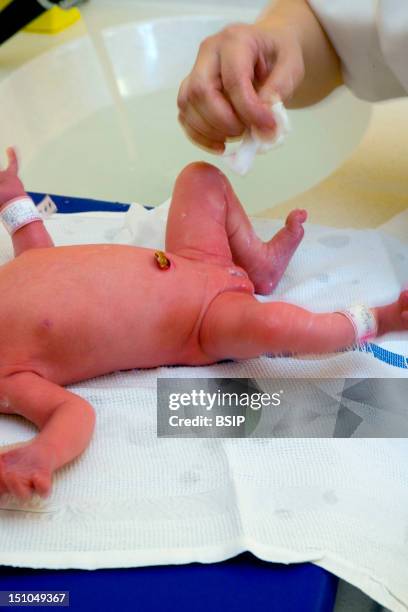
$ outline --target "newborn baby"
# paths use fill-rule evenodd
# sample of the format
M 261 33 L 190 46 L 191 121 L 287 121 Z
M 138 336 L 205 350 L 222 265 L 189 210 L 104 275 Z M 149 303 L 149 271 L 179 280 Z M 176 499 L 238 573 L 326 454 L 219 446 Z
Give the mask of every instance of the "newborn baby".
M 2 450 L 0 457 L 0 494 L 10 493 L 25 501 L 35 493 L 46 497 L 50 492 L 53 473 L 82 453 L 89 443 L 95 425 L 95 414 L 92 405 L 63 386 L 115 371 L 174 364 L 203 365 L 226 359 L 249 359 L 265 353 L 324 353 L 351 346 L 365 335 L 408 328 L 408 292 L 403 292 L 396 303 L 371 310 L 363 307 L 342 313 L 316 314 L 284 302 L 259 303 L 253 293 L 270 294 L 277 284 L 302 238 L 306 211 L 296 210 L 288 216 L 285 226 L 266 244 L 257 238 L 243 209 L 225 176 L 213 166 L 196 162 L 183 170 L 176 181 L 167 226 L 165 254 L 132 246 L 97 244 L 53 248 L 53 243 L 18 177 L 18 166 L 14 149 L 8 149 L 8 168 L 0 173 L 0 214 L 12 237 L 16 258 L 0 268 L 0 413 L 21 415 L 31 421 L 40 431 L 34 439 L 17 447 Z

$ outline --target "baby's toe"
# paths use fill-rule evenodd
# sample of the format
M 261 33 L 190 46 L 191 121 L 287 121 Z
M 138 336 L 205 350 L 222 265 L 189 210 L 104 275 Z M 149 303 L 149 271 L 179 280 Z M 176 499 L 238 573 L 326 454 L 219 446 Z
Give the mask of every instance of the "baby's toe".
M 408 290 L 405 290 L 401 292 L 399 300 L 400 308 L 401 308 L 401 312 L 408 310 Z
M 286 220 L 285 227 L 287 232 L 289 233 L 298 241 L 303 237 L 304 233 L 303 223 L 307 218 L 306 211 L 296 210 L 290 213 Z
M 286 221 L 286 225 L 288 229 L 293 230 L 297 228 L 306 221 L 307 217 L 307 211 L 303 209 L 296 209 L 291 212 L 288 216 Z
M 32 485 L 34 492 L 43 497 L 47 497 L 51 490 L 51 475 L 45 472 L 38 472 L 33 475 L 32 480 Z
M 302 224 L 303 223 L 307 221 L 307 211 L 304 209 L 300 209 L 296 211 L 297 213 L 297 218 L 298 222 Z
M 21 477 L 21 475 L 17 473 L 10 472 L 5 475 L 5 483 L 7 487 L 9 493 L 13 495 L 22 501 L 26 501 L 30 499 L 32 495 L 31 485 L 29 481 Z
M 403 290 L 400 295 L 398 302 L 398 313 L 403 329 L 408 329 L 408 290 Z
M 401 313 L 401 317 L 402 323 L 403 323 L 405 327 L 408 327 L 408 311 L 404 311 Z

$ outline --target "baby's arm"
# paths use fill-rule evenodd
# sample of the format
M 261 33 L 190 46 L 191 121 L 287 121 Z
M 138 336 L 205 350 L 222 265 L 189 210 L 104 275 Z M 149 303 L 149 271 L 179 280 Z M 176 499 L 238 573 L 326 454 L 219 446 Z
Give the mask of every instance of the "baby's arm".
M 43 495 L 48 495 L 53 472 L 80 455 L 88 445 L 94 429 L 95 417 L 93 408 L 82 398 L 32 372 L 20 372 L 0 379 L 0 412 L 8 414 L 18 414 L 31 421 L 41 432 L 28 444 L 4 453 L 0 454 L 0 494 L 8 492 L 27 500 L 34 492 Z
M 5 170 L 0 170 L 0 216 L 5 210 L 13 202 L 23 199 L 29 202 L 30 198 L 26 193 L 23 185 L 18 176 L 18 162 L 15 150 L 12 148 L 7 149 L 8 165 Z M 24 225 L 12 233 L 12 238 L 15 256 L 17 256 L 26 250 L 33 248 L 38 248 L 53 247 L 53 242 L 44 225 L 42 219 L 37 219 Z
M 349 347 L 362 339 L 357 337 L 355 327 L 349 318 L 340 312 L 316 314 L 302 308 L 282 302 L 260 303 L 251 295 L 238 293 L 227 292 L 220 295 L 211 303 L 203 320 L 200 332 L 201 347 L 208 356 L 216 360 L 228 358 L 243 359 L 252 358 L 266 353 L 285 354 L 329 353 Z M 404 291 L 398 301 L 386 306 L 371 309 L 373 323 L 378 335 L 392 331 L 400 331 L 408 328 L 408 292 Z

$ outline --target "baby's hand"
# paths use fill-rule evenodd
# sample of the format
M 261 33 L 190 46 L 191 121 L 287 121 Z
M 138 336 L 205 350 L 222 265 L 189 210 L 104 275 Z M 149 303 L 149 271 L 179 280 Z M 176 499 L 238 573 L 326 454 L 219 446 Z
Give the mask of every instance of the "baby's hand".
M 25 194 L 24 186 L 18 177 L 18 159 L 15 151 L 11 146 L 7 150 L 8 165 L 6 169 L 0 171 L 0 208 L 12 199 L 17 197 L 24 196 Z

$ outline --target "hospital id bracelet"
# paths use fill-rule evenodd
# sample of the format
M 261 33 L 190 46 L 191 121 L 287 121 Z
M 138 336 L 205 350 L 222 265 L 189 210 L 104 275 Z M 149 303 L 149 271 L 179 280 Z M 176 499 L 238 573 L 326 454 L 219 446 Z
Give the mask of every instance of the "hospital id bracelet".
M 364 342 L 372 338 L 376 337 L 378 330 L 378 323 L 374 311 L 366 306 L 361 304 L 350 307 L 350 308 L 339 313 L 347 317 L 353 326 L 357 342 Z
M 27 196 L 21 196 L 23 197 L 18 197 L 11 200 L 3 207 L 0 213 L 1 220 L 8 233 L 12 236 L 17 230 L 30 223 L 38 220 L 42 220 L 42 218 L 31 198 Z

